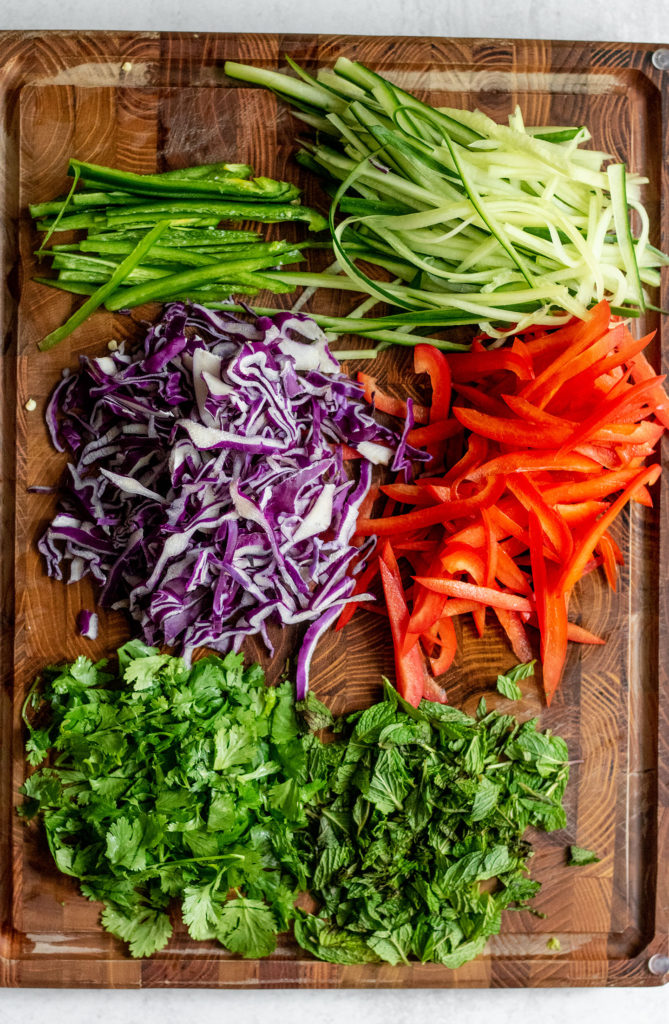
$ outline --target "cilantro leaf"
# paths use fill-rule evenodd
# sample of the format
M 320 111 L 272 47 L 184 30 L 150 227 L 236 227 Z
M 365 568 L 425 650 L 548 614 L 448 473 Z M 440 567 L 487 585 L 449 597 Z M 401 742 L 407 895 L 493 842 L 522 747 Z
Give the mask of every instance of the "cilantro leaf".
M 217 937 L 231 952 L 240 954 L 246 958 L 255 958 L 267 956 L 273 951 L 276 945 L 276 922 L 270 910 L 263 902 L 241 897 L 228 901 L 222 908 L 217 929 Z

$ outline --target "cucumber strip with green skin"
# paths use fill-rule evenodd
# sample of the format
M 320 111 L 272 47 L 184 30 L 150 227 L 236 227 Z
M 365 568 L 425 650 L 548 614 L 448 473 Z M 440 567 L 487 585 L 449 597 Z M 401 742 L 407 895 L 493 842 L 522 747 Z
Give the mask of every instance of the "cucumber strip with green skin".
M 610 164 L 607 169 L 607 175 L 609 180 L 614 222 L 618 244 L 627 274 L 631 281 L 637 302 L 641 311 L 645 310 L 645 299 L 639 273 L 634 242 L 631 232 L 626 191 L 626 169 L 624 164 Z
M 87 183 L 96 183 L 117 190 L 154 196 L 190 197 L 194 198 L 218 196 L 272 203 L 276 202 L 285 203 L 297 198 L 301 192 L 295 185 L 266 178 L 249 179 L 228 177 L 214 178 L 164 176 L 160 174 L 137 174 L 103 166 L 70 159 L 69 173 L 79 172 Z
M 292 100 L 297 100 L 308 104 L 316 110 L 336 111 L 341 109 L 344 105 L 341 99 L 322 86 L 294 79 L 280 73 L 265 69 L 245 65 L 226 60 L 223 71 L 228 77 L 255 85 L 261 85 Z
M 278 256 L 270 255 L 263 258 L 224 262 L 207 267 L 202 267 L 171 275 L 149 283 L 135 286 L 126 293 L 127 304 L 134 306 L 159 298 L 168 290 L 172 294 L 184 293 L 191 289 L 198 289 L 202 284 L 215 283 L 218 279 L 227 281 L 234 279 L 235 273 L 247 273 L 251 271 L 264 269 L 284 263 L 298 262 L 303 258 L 300 250 L 291 250 Z M 112 311 L 125 307 L 119 297 L 112 295 L 106 302 L 106 308 Z
M 109 281 L 99 287 L 65 323 L 45 337 L 39 344 L 39 348 L 43 351 L 51 349 L 70 334 L 87 319 L 89 315 L 112 297 L 116 288 L 123 283 L 127 276 L 142 260 L 166 228 L 168 223 L 162 221 L 155 225 L 116 269 Z

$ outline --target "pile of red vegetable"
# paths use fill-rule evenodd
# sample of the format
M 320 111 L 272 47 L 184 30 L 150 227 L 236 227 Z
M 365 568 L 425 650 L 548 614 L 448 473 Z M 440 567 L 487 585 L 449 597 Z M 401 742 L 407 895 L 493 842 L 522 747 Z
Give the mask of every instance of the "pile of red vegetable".
M 455 616 L 472 612 L 479 636 L 484 632 L 487 608 L 492 609 L 520 661 L 533 657 L 525 628 L 527 623 L 540 629 L 544 693 L 549 704 L 561 679 L 568 641 L 600 644 L 604 641 L 568 620 L 569 596 L 581 577 L 601 565 L 613 589 L 622 555 L 608 529 L 629 500 L 651 505 L 648 487 L 659 478 L 660 465 L 644 465 L 669 423 L 669 398 L 642 352 L 653 335 L 635 341 L 623 322 L 611 317 L 608 303 L 600 302 L 587 322 L 574 322 L 559 330 L 531 332 L 506 349 L 486 350 L 476 341 L 470 353 L 447 356 L 426 344 L 415 349 L 415 370 L 430 374 L 433 396 L 431 408 L 413 406 L 414 419 L 428 424 L 410 433 L 411 444 L 427 444 L 434 459 L 426 476 L 381 487 L 390 502 L 381 518 L 369 518 L 371 495 L 357 522 L 357 538 L 380 537 L 380 550 L 359 577 L 353 594 L 364 592 L 380 573 L 394 644 L 398 687 L 405 698 L 416 706 L 422 697 L 445 701 L 446 694 L 434 679 L 448 669 L 456 652 Z M 372 378 L 360 376 L 367 397 L 380 411 L 405 416 L 406 404 L 381 393 Z M 444 438 L 466 437 L 463 455 L 446 471 L 436 472 L 445 457 Z M 398 566 L 400 556 L 410 562 L 414 583 L 406 590 Z M 346 606 L 337 625 L 339 629 L 349 621 L 357 605 Z M 413 510 L 395 513 L 395 503 Z M 431 677 L 421 647 L 429 659 Z

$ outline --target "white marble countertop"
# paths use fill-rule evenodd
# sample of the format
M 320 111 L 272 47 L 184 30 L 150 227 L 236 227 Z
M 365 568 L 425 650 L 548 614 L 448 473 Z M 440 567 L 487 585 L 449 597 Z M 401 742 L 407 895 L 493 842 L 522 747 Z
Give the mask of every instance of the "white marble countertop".
M 331 33 L 583 39 L 669 43 L 669 5 L 667 0 L 567 0 L 552 4 L 536 0 L 330 0 L 198 0 L 120 0 L 104 5 L 95 0 L 5 0 L 0 9 L 0 29 L 96 29 Z M 669 1024 L 669 984 L 660 989 L 609 989 L 406 991 L 268 991 L 264 992 L 171 990 L 127 991 L 0 991 L 0 1024 L 161 1024 L 185 1019 L 195 1024 L 266 1024 L 338 1023 L 343 1017 L 355 1024 L 445 1022 L 457 1016 L 458 1024 L 506 1023 L 538 1020 L 543 1024 L 591 1024 L 600 1020 L 620 1024 L 634 1018 L 641 1024 Z

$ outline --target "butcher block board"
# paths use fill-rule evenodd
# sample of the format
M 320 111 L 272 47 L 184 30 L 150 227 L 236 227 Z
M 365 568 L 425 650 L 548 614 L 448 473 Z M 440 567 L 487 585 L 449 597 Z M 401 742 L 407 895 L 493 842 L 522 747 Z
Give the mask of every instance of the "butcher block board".
M 65 318 L 79 301 L 31 282 L 36 240 L 25 207 L 63 192 L 68 156 L 144 173 L 221 159 L 254 164 L 258 173 L 305 183 L 307 201 L 323 204 L 323 197 L 292 159 L 298 127 L 286 107 L 268 92 L 227 80 L 222 65 L 228 59 L 285 69 L 287 54 L 312 69 L 331 65 L 340 54 L 363 61 L 435 104 L 479 108 L 500 121 L 519 103 L 527 124 L 588 124 L 596 145 L 651 179 L 645 195 L 655 245 L 669 248 L 669 72 L 650 46 L 594 43 L 263 35 L 77 33 L 0 33 L 2 289 L 2 391 L 0 452 L 2 479 L 2 684 L 0 712 L 0 980 L 8 986 L 407 987 L 650 985 L 662 983 L 663 958 L 669 953 L 669 700 L 667 475 L 656 491 L 654 510 L 637 505 L 615 525 L 626 559 L 617 594 L 607 588 L 600 572 L 586 578 L 570 611 L 584 625 L 608 638 L 605 647 L 571 648 L 562 687 L 550 710 L 544 708 L 535 682 L 527 682 L 525 701 L 513 706 L 494 693 L 494 677 L 514 660 L 493 624 L 480 642 L 464 622 L 460 656 L 445 680 L 453 703 L 472 713 L 481 696 L 526 718 L 539 713 L 542 726 L 566 737 L 573 763 L 567 797 L 568 829 L 534 836 L 533 875 L 544 883 L 535 907 L 543 916 L 508 912 L 483 956 L 453 972 L 436 964 L 337 966 L 309 959 L 286 936 L 273 956 L 257 962 L 231 957 L 218 945 L 192 942 L 178 920 L 168 949 L 139 962 L 98 925 L 99 907 L 80 897 L 72 880 L 55 870 L 37 826 L 22 823 L 14 811 L 25 772 L 20 710 L 27 689 L 43 665 L 85 653 L 102 658 L 129 635 L 121 615 L 101 616 L 100 638 L 95 644 L 76 636 L 75 613 L 94 601 L 88 585 L 66 586 L 47 579 L 34 543 L 54 510 L 54 495 L 26 493 L 29 486 L 56 483 L 66 460 L 51 450 L 43 423 L 45 401 L 64 367 L 76 368 L 79 353 L 102 354 L 109 338 L 138 337 L 145 309 L 127 317 L 98 313 L 72 337 L 48 354 L 37 351 L 36 342 Z M 360 612 L 344 632 L 324 638 L 314 659 L 312 688 L 338 712 L 364 706 L 380 695 L 380 675 L 393 673 L 390 638 L 378 617 Z M 410 383 L 409 356 L 386 352 L 374 367 L 390 390 Z M 650 353 L 657 367 L 669 354 L 669 323 L 653 313 L 637 329 L 658 331 Z M 580 869 L 566 866 L 566 848 L 572 841 L 597 851 L 600 862 Z M 298 638 L 283 633 L 267 672 L 275 677 Z M 317 298 L 319 311 L 348 311 L 345 303 Z M 29 397 L 38 403 L 34 413 L 24 409 Z M 669 306 L 666 277 L 661 306 Z M 249 656 L 266 658 L 256 645 Z

